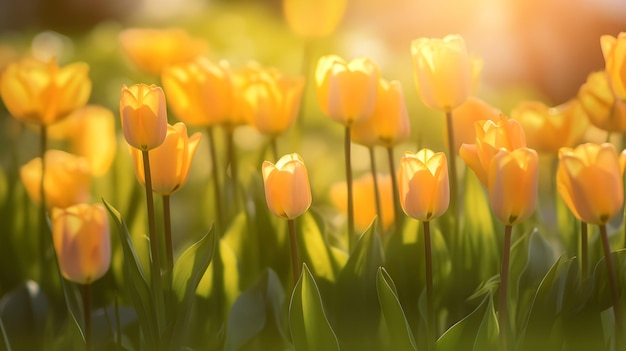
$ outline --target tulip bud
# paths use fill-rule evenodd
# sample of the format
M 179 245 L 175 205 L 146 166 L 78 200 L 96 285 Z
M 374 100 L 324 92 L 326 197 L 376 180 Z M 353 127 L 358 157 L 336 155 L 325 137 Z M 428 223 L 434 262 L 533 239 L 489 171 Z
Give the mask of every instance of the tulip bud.
M 129 87 L 123 86 L 121 94 L 120 105 L 120 112 L 122 129 L 126 140 L 128 144 L 135 148 L 146 151 L 154 148 L 163 143 L 167 132 L 167 117 L 165 97 L 162 89 L 154 85 L 136 84 Z
M 604 35 L 600 38 L 601 42 L 601 47 L 605 62 L 605 70 L 608 75 L 611 87 L 614 94 L 622 100 L 626 100 L 626 32 L 622 32 L 616 37 L 608 35 Z
M 621 133 L 626 132 L 626 101 L 616 98 L 610 86 L 606 72 L 601 71 L 589 74 L 585 83 L 580 87 L 577 97 L 581 105 L 591 124 L 603 130 L 610 132 L 617 132 Z
M 287 219 L 294 219 L 307 211 L 311 203 L 311 194 L 308 176 L 306 168 L 302 159 L 298 154 L 294 153 L 282 156 L 275 165 L 268 161 L 265 161 L 262 166 L 262 171 L 264 182 L 266 202 L 270 210 L 274 215 Z
M 483 120 L 490 120 L 496 122 L 499 118 L 501 114 L 500 110 L 490 105 L 484 101 L 471 95 L 465 102 L 455 109 L 452 118 L 455 142 L 454 145 L 454 149 L 457 153 L 463 143 L 469 144 L 474 143 L 476 138 L 475 127 L 475 122 Z
M 342 18 L 346 8 L 346 0 L 283 0 L 283 6 L 284 14 L 289 27 L 297 34 L 301 36 L 311 38 L 327 36 L 335 30 Z

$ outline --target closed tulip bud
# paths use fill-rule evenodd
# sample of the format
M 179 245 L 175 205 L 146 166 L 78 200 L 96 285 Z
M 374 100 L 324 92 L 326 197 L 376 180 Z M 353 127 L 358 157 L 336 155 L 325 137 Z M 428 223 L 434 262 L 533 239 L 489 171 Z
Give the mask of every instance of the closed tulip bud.
M 129 87 L 123 86 L 121 94 L 120 105 L 120 112 L 122 129 L 126 140 L 128 144 L 135 148 L 146 151 L 154 148 L 163 143 L 167 132 L 167 117 L 165 97 L 162 89 L 154 85 L 136 84 Z
M 386 147 L 392 147 L 405 140 L 409 137 L 410 129 L 410 122 L 404 99 L 403 89 L 399 81 L 394 81 L 389 82 L 380 78 L 378 85 L 378 89 L 372 117 L 364 121 L 355 123 L 351 131 L 351 138 L 354 142 L 371 147 L 379 145 Z
M 184 185 L 188 176 L 189 169 L 201 137 L 201 133 L 195 133 L 188 138 L 187 129 L 184 123 L 180 122 L 172 126 L 168 124 L 167 133 L 164 142 L 159 146 L 151 150 L 149 154 L 151 178 L 152 182 L 152 190 L 161 195 L 170 195 Z M 142 155 L 140 150 L 131 148 L 131 151 L 134 161 L 137 178 L 142 185 L 145 185 L 145 175 Z
M 322 37 L 333 33 L 341 20 L 344 14 L 346 7 L 346 0 L 283 0 L 283 10 L 287 23 L 291 29 L 298 35 L 309 38 Z
M 612 90 L 609 85 L 609 81 L 606 72 L 601 71 L 592 73 L 587 77 L 587 81 L 580 87 L 577 97 L 591 124 L 603 130 L 610 132 L 617 132 L 621 133 L 626 132 L 626 101 L 616 98 Z
M 609 77 L 610 84 L 614 93 L 622 100 L 626 100 L 626 32 L 622 32 L 616 37 L 605 35 L 601 36 L 601 47 L 605 62 L 605 70 Z
M 262 172 L 264 181 L 265 195 L 268 207 L 273 214 L 284 219 L 294 219 L 307 211 L 311 204 L 311 194 L 308 176 L 306 168 L 302 159 L 297 153 L 282 156 L 275 165 L 269 161 L 265 161 L 262 166 Z
M 436 153 L 429 149 L 423 149 L 415 153 L 407 152 L 400 162 L 399 169 L 399 183 L 400 203 L 404 212 L 410 217 L 423 221 L 429 221 L 442 215 L 447 209 L 450 201 L 447 159 L 445 154 L 441 152 Z
M 411 52 L 413 59 L 413 66 L 414 78 L 418 92 L 425 105 L 431 108 L 447 112 L 462 104 L 469 96 L 475 86 L 475 76 L 479 70 L 475 65 L 481 65 L 480 60 L 474 60 L 467 52 L 463 38 L 458 35 L 449 35 L 441 39 L 422 38 L 414 40 L 411 44 Z
M 84 106 L 88 101 L 91 91 L 91 82 L 88 76 L 89 65 L 81 62 L 70 64 L 60 68 L 55 61 L 44 62 L 28 58 L 8 65 L 0 77 L 0 94 L 4 103 L 11 114 L 20 121 L 42 125 L 50 125 L 66 117 L 75 110 Z
M 338 122 L 346 126 L 352 126 L 353 123 L 366 120 L 372 115 L 376 99 L 377 87 L 379 76 L 378 68 L 369 58 L 357 58 L 348 63 L 340 57 L 333 55 L 320 57 L 317 65 L 315 77 L 316 81 L 318 102 L 323 113 Z
M 535 150 L 527 148 L 519 148 L 512 151 L 500 150 L 493 158 L 490 163 L 488 178 L 488 191 L 491 207 L 497 218 L 506 225 L 512 226 L 529 218 L 536 206 L 538 186 L 538 156 Z
M 557 171 L 557 190 L 572 213 L 580 220 L 591 224 L 604 225 L 621 210 L 623 202 L 623 187 L 622 170 L 616 149 L 612 144 L 607 143 L 599 144 L 587 143 L 578 146 L 574 149 L 570 148 L 562 148 L 559 152 L 559 165 Z
M 50 149 L 45 152 L 45 167 L 44 188 L 47 208 L 57 207 L 64 208 L 75 204 L 89 201 L 90 191 L 90 173 L 88 159 L 59 150 Z M 41 158 L 37 157 L 20 168 L 20 175 L 23 183 L 31 199 L 37 203 L 41 203 L 40 193 L 41 175 Z
M 233 89 L 232 76 L 228 64 L 224 61 L 216 64 L 204 57 L 198 57 L 193 61 L 168 67 L 163 70 L 162 80 L 168 103 L 178 119 L 190 126 L 211 126 L 224 122 L 233 112 Z
M 110 230 L 106 209 L 100 204 L 93 205 L 82 203 L 63 209 L 53 208 L 51 214 L 53 242 L 62 275 L 66 279 L 79 284 L 89 284 L 101 278 L 109 269 L 111 258 Z
M 463 143 L 469 144 L 474 143 L 476 137 L 475 130 L 475 122 L 483 120 L 490 120 L 496 122 L 499 118 L 501 114 L 501 111 L 482 100 L 476 97 L 470 96 L 465 102 L 455 109 L 452 118 L 455 142 L 454 149 L 457 153 Z

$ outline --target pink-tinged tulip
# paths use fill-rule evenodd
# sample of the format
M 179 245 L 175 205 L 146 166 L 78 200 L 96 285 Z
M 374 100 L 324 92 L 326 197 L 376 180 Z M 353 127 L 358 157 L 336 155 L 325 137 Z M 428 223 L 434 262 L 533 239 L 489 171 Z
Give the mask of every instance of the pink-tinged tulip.
M 298 35 L 309 38 L 322 37 L 333 33 L 344 15 L 347 0 L 283 0 L 283 12 L 289 27 Z
M 145 151 L 152 149 L 162 144 L 165 138 L 167 131 L 167 114 L 165 97 L 162 89 L 154 85 L 136 84 L 129 87 L 123 86 L 121 93 L 120 108 L 121 123 L 124 136 L 128 144 L 135 148 Z
M 491 207 L 497 218 L 507 226 L 511 226 L 529 218 L 536 206 L 538 186 L 538 156 L 535 150 L 527 148 L 519 148 L 512 151 L 500 150 L 491 160 L 488 177 L 488 191 Z
M 604 35 L 600 38 L 601 42 L 601 47 L 605 62 L 605 70 L 609 78 L 610 85 L 614 94 L 622 100 L 626 100 L 626 32 L 622 32 L 616 37 L 609 35 Z
M 490 105 L 484 101 L 471 95 L 465 102 L 455 109 L 452 118 L 455 142 L 454 145 L 454 149 L 457 153 L 462 144 L 469 144 L 474 143 L 476 137 L 475 130 L 475 122 L 483 120 L 490 120 L 496 122 L 499 118 L 501 114 L 500 110 Z
M 82 203 L 63 209 L 53 208 L 51 214 L 53 242 L 62 275 L 66 279 L 79 284 L 89 284 L 101 278 L 109 269 L 111 258 L 110 230 L 106 209 L 100 204 L 93 205 Z
M 392 147 L 405 140 L 409 137 L 410 129 L 410 125 L 408 113 L 406 107 L 402 86 L 399 81 L 393 81 L 389 82 L 383 79 L 379 79 L 376 100 L 372 116 L 368 119 L 364 121 L 355 123 L 351 130 L 351 137 L 354 142 L 371 147 L 377 146 Z
M 50 125 L 64 118 L 75 110 L 84 106 L 88 101 L 91 91 L 91 82 L 88 76 L 89 66 L 85 63 L 80 62 L 67 65 L 60 68 L 55 61 L 44 62 L 31 58 L 27 58 L 8 65 L 5 69 L 0 79 L 0 94 L 5 105 L 11 114 L 19 120 L 40 125 Z
M 65 208 L 72 205 L 89 201 L 90 191 L 90 173 L 88 159 L 59 150 L 50 149 L 45 152 L 45 169 L 44 188 L 47 208 L 57 207 L 61 208 Z M 20 172 L 21 179 L 31 199 L 37 203 L 41 202 L 40 192 L 41 176 L 41 158 L 37 157 L 21 167 Z
M 607 143 L 599 144 L 587 143 L 578 146 L 574 149 L 570 148 L 562 148 L 559 152 L 559 164 L 556 177 L 558 191 L 562 198 L 576 218 L 587 223 L 601 225 L 605 224 L 620 211 L 623 203 L 623 190 L 622 169 L 616 149 L 612 144 Z
M 328 55 L 320 58 L 318 62 L 315 75 L 317 90 L 317 96 L 320 107 L 324 114 L 336 121 L 346 126 L 351 126 L 356 122 L 367 120 L 373 113 L 379 77 L 378 67 L 368 58 L 358 58 L 348 62 L 336 55 Z
M 195 133 L 188 138 L 187 129 L 184 123 L 180 122 L 172 126 L 168 124 L 167 133 L 164 142 L 159 146 L 151 150 L 149 154 L 151 178 L 152 182 L 152 190 L 161 195 L 170 195 L 184 185 L 188 176 L 189 169 L 201 138 L 201 133 Z M 137 178 L 141 184 L 145 185 L 145 177 L 143 160 L 141 151 L 131 147 L 131 151 L 134 161 Z
M 282 156 L 275 165 L 268 161 L 264 161 L 262 168 L 266 200 L 268 207 L 273 214 L 284 219 L 294 219 L 307 211 L 311 204 L 311 191 L 307 171 L 304 163 L 302 159 L 297 153 Z
M 400 162 L 399 169 L 399 181 L 400 203 L 405 213 L 410 217 L 423 221 L 429 221 L 442 215 L 448 208 L 450 197 L 447 162 L 446 154 L 439 152 L 436 153 L 429 149 L 423 149 L 415 153 L 407 152 Z
M 192 61 L 168 67 L 163 70 L 162 80 L 168 103 L 178 119 L 190 126 L 212 126 L 227 120 L 233 112 L 233 80 L 230 68 L 226 61 L 215 63 L 204 57 L 199 57 Z
M 591 124 L 603 130 L 610 132 L 617 132 L 621 133 L 626 132 L 626 101 L 621 100 L 616 97 L 609 85 L 609 80 L 605 71 L 595 72 L 588 75 L 587 80 L 579 89 L 577 97 Z

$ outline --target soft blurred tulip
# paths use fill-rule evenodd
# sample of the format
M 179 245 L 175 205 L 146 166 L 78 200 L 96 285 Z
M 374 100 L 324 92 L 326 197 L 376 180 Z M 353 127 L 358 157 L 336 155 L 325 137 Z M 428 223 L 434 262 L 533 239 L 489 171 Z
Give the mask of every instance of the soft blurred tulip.
M 103 206 L 99 204 L 93 205 L 82 203 L 63 209 L 53 208 L 51 214 L 53 242 L 62 275 L 66 279 L 79 284 L 89 284 L 101 278 L 109 269 L 111 258 L 111 249 L 109 224 L 107 212 Z
M 50 149 L 45 152 L 45 171 L 44 186 L 46 202 L 46 207 L 50 208 L 54 207 L 65 208 L 72 205 L 89 201 L 90 193 L 90 173 L 88 159 L 59 150 Z M 21 167 L 20 174 L 23 183 L 29 195 L 34 202 L 41 203 L 40 191 L 41 179 L 41 158 L 37 157 Z
M 233 108 L 230 114 L 223 121 L 222 126 L 228 131 L 233 131 L 236 127 L 249 124 L 249 120 L 247 116 L 247 104 L 245 100 L 244 91 L 246 90 L 247 86 L 258 80 L 260 75 L 266 70 L 269 69 L 262 67 L 257 61 L 250 61 L 244 66 L 234 71 L 232 76 L 233 88 Z
M 603 70 L 599 72 L 594 72 L 588 75 L 587 80 L 580 88 L 577 96 L 585 113 L 592 124 L 601 129 L 610 132 L 617 132 L 621 133 L 626 132 L 626 101 L 616 98 L 610 87 L 607 75 Z
M 490 163 L 488 178 L 488 191 L 490 203 L 493 211 L 497 218 L 506 225 L 511 226 L 528 219 L 536 207 L 538 186 L 538 156 L 535 150 L 527 148 L 519 148 L 512 151 L 500 150 L 493 158 Z
M 193 157 L 197 149 L 201 137 L 201 133 L 195 133 L 188 138 L 187 129 L 184 123 L 180 122 L 172 126 L 168 124 L 167 133 L 164 142 L 159 146 L 151 150 L 149 154 L 150 166 L 150 171 L 152 183 L 152 190 L 161 195 L 170 195 L 184 185 L 186 181 Z M 141 151 L 131 147 L 131 151 L 134 161 L 137 178 L 142 185 L 145 185 L 145 177 L 143 160 Z
M 622 171 L 617 152 L 613 144 L 607 143 L 599 144 L 587 143 L 578 146 L 574 149 L 570 148 L 562 148 L 559 152 L 559 164 L 556 176 L 558 192 L 572 213 L 580 220 L 591 224 L 604 225 L 613 217 L 620 212 L 623 202 L 623 186 Z
M 503 115 L 501 115 L 497 121 L 486 120 L 475 123 L 475 144 L 463 144 L 460 149 L 460 156 L 474 172 L 483 186 L 487 187 L 488 181 L 488 173 L 492 159 L 502 148 L 511 151 L 520 148 L 526 147 L 526 141 L 524 131 L 518 120 L 508 119 Z
M 446 155 L 440 151 L 436 153 L 429 149 L 422 149 L 416 153 L 406 152 L 399 165 L 399 181 L 400 203 L 404 211 L 409 217 L 417 219 L 421 221 L 429 221 L 440 216 L 447 210 L 450 199 L 449 183 L 447 161 Z
M 122 31 L 119 36 L 122 49 L 127 55 L 135 66 L 154 75 L 160 75 L 165 67 L 191 61 L 201 54 L 206 50 L 206 43 L 201 39 L 192 37 L 184 30 L 180 28 L 156 29 L 149 29 L 131 28 Z
M 626 32 L 622 32 L 616 37 L 609 35 L 603 35 L 600 39 L 601 43 L 601 47 L 605 62 L 605 70 L 608 75 L 610 84 L 614 93 L 622 100 L 626 100 Z
M 265 195 L 268 207 L 273 214 L 284 219 L 294 219 L 307 211 L 311 204 L 311 193 L 309 180 L 306 168 L 302 158 L 296 153 L 282 156 L 276 164 L 266 161 L 262 165 L 262 172 L 264 181 Z
M 283 11 L 287 22 L 290 28 L 298 35 L 305 37 L 322 37 L 333 33 L 344 15 L 347 0 L 283 0 Z
M 373 113 L 379 77 L 378 67 L 368 58 L 358 58 L 348 62 L 335 55 L 328 55 L 320 58 L 317 65 L 315 77 L 316 81 L 318 102 L 323 113 L 338 122 L 346 126 L 351 126 L 356 122 L 367 120 Z
M 354 142 L 370 147 L 377 146 L 392 147 L 405 140 L 409 137 L 410 129 L 410 123 L 408 113 L 406 107 L 402 86 L 399 81 L 393 81 L 389 82 L 383 79 L 379 79 L 377 94 L 372 116 L 368 119 L 364 121 L 355 123 L 351 130 L 351 137 Z
M 476 84 L 475 76 L 478 69 L 475 65 L 479 65 L 480 61 L 474 60 L 467 52 L 463 38 L 458 35 L 449 35 L 441 39 L 422 38 L 414 40 L 411 44 L 411 52 L 413 59 L 413 68 L 414 78 L 418 92 L 424 104 L 430 108 L 448 112 L 460 105 L 468 98 Z
M 484 101 L 471 95 L 465 102 L 455 109 L 452 116 L 455 143 L 454 144 L 454 149 L 457 153 L 462 144 L 470 144 L 474 142 L 476 137 L 475 130 L 475 122 L 483 120 L 488 120 L 497 121 L 501 114 L 500 110 L 490 105 Z
M 0 94 L 5 105 L 11 114 L 19 120 L 40 125 L 50 125 L 64 118 L 75 110 L 84 106 L 88 101 L 91 91 L 92 84 L 88 76 L 89 67 L 86 63 L 80 62 L 67 65 L 60 68 L 55 61 L 44 62 L 31 58 L 27 58 L 8 65 L 1 76 L 0 83 Z
M 162 80 L 168 103 L 178 119 L 190 126 L 210 126 L 218 124 L 229 118 L 233 110 L 233 87 L 231 70 L 226 61 L 215 63 L 204 57 L 198 57 L 193 61 L 168 67 L 163 70 Z
M 374 188 L 374 176 L 369 172 L 354 180 L 353 185 L 353 196 L 355 207 L 355 229 L 359 232 L 365 231 L 371 224 L 376 215 L 376 208 Z M 385 231 L 392 227 L 395 219 L 394 215 L 393 190 L 390 175 L 378 173 L 376 177 L 378 184 L 378 190 L 381 204 L 382 220 L 382 227 Z M 333 205 L 343 213 L 347 213 L 347 202 L 346 181 L 334 184 L 330 189 L 330 197 Z
M 585 113 L 580 103 L 576 98 L 565 103 L 555 107 L 549 107 L 542 103 L 537 101 L 524 101 L 512 110 L 511 114 L 511 118 L 519 121 L 525 131 L 527 146 L 539 152 L 556 154 L 561 147 L 571 147 L 579 143 L 589 124 Z
M 135 148 L 145 151 L 152 149 L 162 144 L 165 138 L 167 131 L 167 114 L 165 97 L 162 89 L 154 85 L 139 84 L 135 84 L 129 87 L 123 86 L 121 91 L 120 108 L 121 123 L 124 136 L 128 144 Z

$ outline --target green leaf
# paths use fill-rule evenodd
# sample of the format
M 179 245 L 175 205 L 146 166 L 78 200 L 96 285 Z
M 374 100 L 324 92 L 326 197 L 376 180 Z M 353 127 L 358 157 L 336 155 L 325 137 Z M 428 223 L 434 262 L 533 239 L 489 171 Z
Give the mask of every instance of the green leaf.
M 0 318 L 3 322 L 3 334 L 5 342 L 10 341 L 13 348 L 17 350 L 27 350 L 44 349 L 45 337 L 44 339 L 46 317 L 49 312 L 47 299 L 40 287 L 35 281 L 29 280 L 7 293 L 0 300 Z
M 475 310 L 455 324 L 450 327 L 437 341 L 436 348 L 438 351 L 457 350 L 469 350 L 473 349 L 477 334 L 482 324 L 486 311 L 488 311 L 490 296 L 485 296 L 485 297 L 480 304 Z
M 498 350 L 499 334 L 499 326 L 493 301 L 493 295 L 488 295 L 488 305 L 474 341 L 474 350 L 478 351 L 485 350 Z
M 289 319 L 293 343 L 297 351 L 313 351 L 322 350 L 326 351 L 339 350 L 339 346 L 337 338 L 325 314 L 321 297 L 315 280 L 306 263 L 304 263 L 301 275 L 295 287 L 291 298 L 289 310 Z
M 316 277 L 325 279 L 330 282 L 335 282 L 342 263 L 336 259 L 337 253 L 331 250 L 330 246 L 325 239 L 322 231 L 311 211 L 308 211 L 298 218 L 296 227 L 298 248 L 300 249 L 302 261 L 311 266 L 311 270 Z
M 382 313 L 386 324 L 390 342 L 393 350 L 416 350 L 417 348 L 413 337 L 413 333 L 406 318 L 398 297 L 395 285 L 392 279 L 383 267 L 379 267 L 376 281 L 378 297 Z

